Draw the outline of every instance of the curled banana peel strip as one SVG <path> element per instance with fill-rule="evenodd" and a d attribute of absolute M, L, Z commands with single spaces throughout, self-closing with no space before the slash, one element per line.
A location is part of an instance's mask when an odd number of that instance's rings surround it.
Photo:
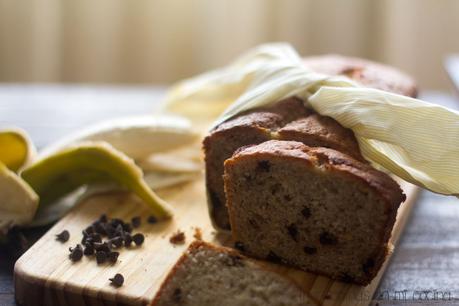
<path fill-rule="evenodd" d="M 131 158 L 104 142 L 82 142 L 65 148 L 36 162 L 23 170 L 20 176 L 40 195 L 40 206 L 46 206 L 84 185 L 95 183 L 116 183 L 135 193 L 140 198 L 150 207 L 153 215 L 159 219 L 169 219 L 172 215 L 172 210 L 167 203 L 155 194 L 144 181 L 142 171 Z"/>

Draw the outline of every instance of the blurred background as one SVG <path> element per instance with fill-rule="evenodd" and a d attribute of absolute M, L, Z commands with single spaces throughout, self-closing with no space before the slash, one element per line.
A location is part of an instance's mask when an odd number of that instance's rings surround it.
<path fill-rule="evenodd" d="M 291 42 L 302 55 L 333 53 L 363 57 L 387 63 L 399 67 L 416 77 L 422 89 L 444 90 L 450 86 L 442 67 L 443 60 L 447 54 L 459 52 L 459 1 L 455 0 L 195 0 L 20 0 L 0 0 L 0 82 L 33 82 L 165 84 L 223 65 L 245 50 L 263 42 L 276 41 Z"/>

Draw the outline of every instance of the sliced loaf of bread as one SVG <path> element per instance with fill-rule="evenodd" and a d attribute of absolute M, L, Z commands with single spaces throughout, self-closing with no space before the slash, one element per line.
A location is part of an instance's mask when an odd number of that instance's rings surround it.
<path fill-rule="evenodd" d="M 300 141 L 309 146 L 313 146 L 331 148 L 347 154 L 356 159 L 363 160 L 356 140 L 351 130 L 345 128 L 331 118 L 322 116 L 304 107 L 303 102 L 294 98 L 279 102 L 271 107 L 258 108 L 238 115 L 214 128 L 204 140 L 203 145 L 205 154 L 206 182 L 210 215 L 216 229 L 230 230 L 230 227 L 222 178 L 223 172 L 223 163 L 226 159 L 231 157 L 235 150 L 243 146 L 260 143 L 271 139 Z M 417 88 L 413 79 L 395 68 L 363 59 L 346 57 L 335 55 L 327 55 L 323 56 L 309 57 L 304 58 L 304 65 L 317 72 L 333 75 L 345 75 L 365 86 L 413 97 L 417 96 Z"/>
<path fill-rule="evenodd" d="M 291 280 L 271 270 L 260 262 L 249 259 L 232 249 L 217 246 L 201 241 L 195 241 L 190 246 L 171 271 L 162 285 L 153 302 L 152 306 L 170 306 L 174 305 L 189 306 L 232 306 L 236 305 L 267 306 L 300 306 L 315 305 L 301 289 Z"/>
<path fill-rule="evenodd" d="M 299 142 L 273 140 L 238 150 L 225 164 L 224 182 L 233 237 L 244 250 L 252 256 L 281 262 L 308 271 L 324 274 L 334 279 L 366 285 L 374 278 L 383 263 L 389 247 L 389 240 L 399 204 L 406 199 L 399 186 L 392 178 L 368 165 L 338 151 L 325 148 L 311 148 Z"/>

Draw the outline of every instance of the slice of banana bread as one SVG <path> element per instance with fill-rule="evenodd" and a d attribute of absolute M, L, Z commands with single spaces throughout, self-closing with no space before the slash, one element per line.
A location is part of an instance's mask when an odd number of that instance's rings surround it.
<path fill-rule="evenodd" d="M 223 164 L 238 148 L 252 144 L 257 144 L 273 139 L 300 141 L 309 146 L 325 147 L 334 149 L 347 154 L 358 160 L 364 161 L 352 131 L 343 127 L 332 118 L 322 116 L 305 108 L 301 100 L 294 98 L 279 102 L 271 107 L 260 108 L 243 113 L 221 124 L 212 130 L 204 140 L 203 145 L 205 155 L 206 185 L 209 210 L 214 226 L 218 229 L 229 230 L 230 227 L 223 184 Z M 409 96 L 416 96 L 416 87 L 414 81 L 409 77 L 395 69 L 384 65 L 360 59 L 337 56 L 318 56 L 304 59 L 305 65 L 318 72 L 336 75 L 346 75 L 366 86 L 390 91 Z"/>
<path fill-rule="evenodd" d="M 241 244 L 246 253 L 258 258 L 264 258 L 282 262 L 308 271 L 324 274 L 335 279 L 366 285 L 375 277 L 385 258 L 398 207 L 406 199 L 399 186 L 392 178 L 370 166 L 332 149 L 322 148 L 311 148 L 299 142 L 271 140 L 261 144 L 240 149 L 234 156 L 226 161 L 224 180 L 233 238 Z"/>
<path fill-rule="evenodd" d="M 217 246 L 200 241 L 192 243 L 186 252 L 179 260 L 171 271 L 162 285 L 153 302 L 152 306 L 170 306 L 174 305 L 189 306 L 232 306 L 236 305 L 269 306 L 278 306 L 315 305 L 299 287 L 291 280 L 275 272 L 271 271 L 259 262 L 246 258 L 234 250 Z"/>

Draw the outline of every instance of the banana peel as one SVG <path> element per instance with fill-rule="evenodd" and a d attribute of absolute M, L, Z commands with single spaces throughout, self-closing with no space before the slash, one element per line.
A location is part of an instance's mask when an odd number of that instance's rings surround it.
<path fill-rule="evenodd" d="M 135 164 L 133 160 L 107 143 L 95 142 L 84 142 L 68 146 L 50 155 L 40 159 L 23 170 L 21 176 L 40 197 L 40 207 L 48 205 L 82 186 L 93 183 L 108 183 L 115 182 L 133 192 L 145 202 L 151 209 L 153 215 L 159 219 L 166 219 L 172 216 L 171 210 L 166 202 L 157 196 L 148 186 L 143 179 L 142 170 Z"/>
<path fill-rule="evenodd" d="M 35 148 L 32 143 L 26 132 L 21 129 L 17 128 L 11 128 L 0 131 L 0 162 L 1 162 L 12 171 L 16 172 L 21 169 L 24 165 L 28 163 L 36 153 Z"/>
<path fill-rule="evenodd" d="M 17 225 L 25 225 L 32 221 L 38 206 L 39 199 L 38 196 L 31 187 L 5 165 L 0 162 L 0 237 L 4 237 L 10 228 Z"/>
<path fill-rule="evenodd" d="M 136 116 L 117 118 L 102 122 L 88 127 L 71 135 L 40 152 L 39 157 L 46 157 L 61 149 L 77 142 L 92 141 L 105 141 L 117 149 L 135 160 L 139 160 L 145 158 L 151 154 L 175 149 L 194 142 L 198 139 L 198 135 L 193 129 L 190 121 L 182 117 L 164 114 L 154 116 Z"/>

